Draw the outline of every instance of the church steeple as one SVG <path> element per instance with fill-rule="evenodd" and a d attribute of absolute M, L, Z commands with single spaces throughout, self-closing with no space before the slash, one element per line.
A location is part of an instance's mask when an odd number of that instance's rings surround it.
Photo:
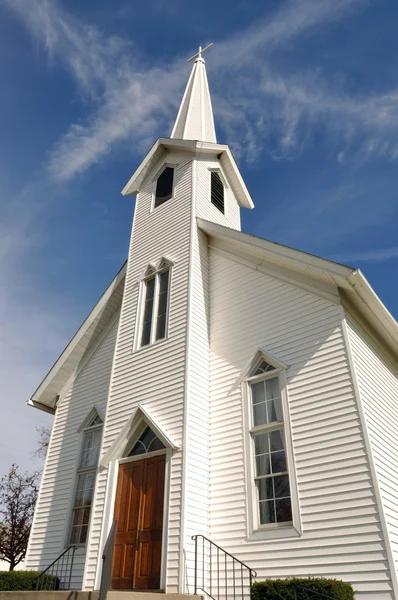
<path fill-rule="evenodd" d="M 188 60 L 196 59 L 184 94 L 174 127 L 171 134 L 171 138 L 217 143 L 211 102 L 204 60 L 201 53 L 213 44 L 209 44 L 205 49 L 199 48 L 199 52 Z"/>

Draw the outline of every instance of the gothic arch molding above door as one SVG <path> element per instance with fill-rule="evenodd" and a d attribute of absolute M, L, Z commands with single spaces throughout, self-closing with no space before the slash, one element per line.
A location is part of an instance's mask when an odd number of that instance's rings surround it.
<path fill-rule="evenodd" d="M 100 468 L 106 468 L 112 460 L 119 459 L 127 455 L 147 427 L 153 432 L 158 440 L 162 443 L 164 447 L 174 451 L 178 450 L 178 446 L 167 432 L 161 425 L 152 415 L 148 409 L 142 405 L 138 405 L 110 447 L 100 461 Z"/>

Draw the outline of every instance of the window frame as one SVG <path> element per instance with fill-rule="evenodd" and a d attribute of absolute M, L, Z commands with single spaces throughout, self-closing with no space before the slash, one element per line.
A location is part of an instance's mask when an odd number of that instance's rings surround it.
<path fill-rule="evenodd" d="M 171 294 L 172 263 L 163 264 L 163 259 L 159 268 L 155 269 L 151 269 L 150 273 L 143 277 L 140 283 L 139 302 L 139 309 L 137 312 L 137 321 L 138 325 L 136 329 L 137 335 L 135 336 L 134 351 L 144 350 L 144 349 L 163 342 L 167 340 L 169 335 L 170 300 Z M 167 294 L 166 316 L 165 331 L 165 336 L 157 340 L 155 339 L 156 335 L 157 314 L 159 303 L 159 298 L 160 276 L 167 271 L 169 272 Z M 150 340 L 148 344 L 142 345 L 143 321 L 144 317 L 146 293 L 146 283 L 153 278 L 155 279 L 154 296 L 150 336 Z"/>
<path fill-rule="evenodd" d="M 216 209 L 218 213 L 222 214 L 225 217 L 227 217 L 227 201 L 226 194 L 228 187 L 225 176 L 224 176 L 223 172 L 220 167 L 209 167 L 209 196 L 210 204 Z M 222 211 L 212 202 L 211 197 L 212 173 L 214 172 L 218 173 L 224 189 L 224 210 Z"/>
<path fill-rule="evenodd" d="M 156 173 L 152 180 L 153 187 L 150 210 L 151 213 L 158 210 L 163 206 L 173 201 L 175 197 L 175 188 L 176 180 L 177 164 L 168 163 L 164 163 L 160 169 Z M 167 168 L 171 168 L 174 171 L 173 175 L 173 179 L 172 192 L 171 196 L 168 200 L 164 201 L 160 205 L 155 207 L 156 195 L 157 182 L 159 178 Z"/>
<path fill-rule="evenodd" d="M 93 410 L 91 411 L 83 424 L 78 431 L 80 434 L 80 440 L 75 471 L 75 480 L 73 488 L 74 492 L 71 499 L 69 523 L 67 532 L 66 547 L 72 545 L 78 548 L 85 548 L 89 539 L 92 515 L 92 508 L 94 501 L 98 468 L 102 445 L 104 421 L 102 416 L 95 408 L 96 416 Z M 90 513 L 87 525 L 87 534 L 84 542 L 73 542 L 74 514 L 76 510 L 76 500 L 79 478 L 80 476 L 90 472 L 94 472 L 94 483 L 92 500 L 90 506 Z M 85 437 L 88 432 L 101 430 L 101 434 L 100 439 L 98 455 L 96 465 L 91 467 L 80 467 L 83 455 Z M 101 423 L 90 426 L 84 424 L 90 421 L 97 416 L 101 419 Z"/>
<path fill-rule="evenodd" d="M 301 535 L 302 531 L 299 508 L 299 502 L 290 423 L 287 389 L 286 366 L 278 361 L 273 361 L 269 355 L 261 354 L 252 363 L 249 371 L 245 375 L 241 382 L 242 394 L 244 405 L 244 427 L 247 503 L 247 536 L 249 540 L 270 539 L 281 537 L 293 537 Z M 286 522 L 261 524 L 258 494 L 256 482 L 256 471 L 254 434 L 273 431 L 284 429 L 285 441 L 285 447 L 290 490 L 292 521 Z M 277 377 L 279 385 L 283 420 L 279 422 L 255 426 L 253 419 L 251 384 Z M 263 360 L 275 367 L 272 371 L 257 375 L 252 375 L 260 365 Z"/>

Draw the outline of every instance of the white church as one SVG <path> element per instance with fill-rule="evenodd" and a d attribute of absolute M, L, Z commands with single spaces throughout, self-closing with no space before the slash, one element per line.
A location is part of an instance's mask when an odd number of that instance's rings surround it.
<path fill-rule="evenodd" d="M 65 552 L 74 559 L 61 586 L 77 590 L 99 590 L 105 565 L 109 563 L 109 587 L 114 590 L 159 590 L 172 593 L 241 598 L 249 578 L 332 577 L 352 583 L 359 600 L 398 600 L 398 325 L 360 271 L 242 232 L 239 212 L 255 206 L 228 146 L 217 142 L 204 59 L 198 52 L 170 138 L 158 139 L 123 189 L 124 196 L 137 196 L 128 259 L 34 393 L 28 404 L 54 415 L 54 423 L 26 559 L 27 569 L 43 570 Z M 241 580 L 241 596 L 231 592 L 238 576 Z"/>

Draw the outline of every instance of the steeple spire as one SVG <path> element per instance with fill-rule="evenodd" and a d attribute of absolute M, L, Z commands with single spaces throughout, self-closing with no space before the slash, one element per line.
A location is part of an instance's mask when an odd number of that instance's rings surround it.
<path fill-rule="evenodd" d="M 203 49 L 199 46 L 199 52 L 189 59 L 188 62 L 196 58 L 194 65 L 184 94 L 174 127 L 171 134 L 171 138 L 203 141 L 208 142 L 217 143 L 211 102 L 205 66 L 205 62 L 202 56 L 203 52 L 214 44 L 210 44 Z"/>

